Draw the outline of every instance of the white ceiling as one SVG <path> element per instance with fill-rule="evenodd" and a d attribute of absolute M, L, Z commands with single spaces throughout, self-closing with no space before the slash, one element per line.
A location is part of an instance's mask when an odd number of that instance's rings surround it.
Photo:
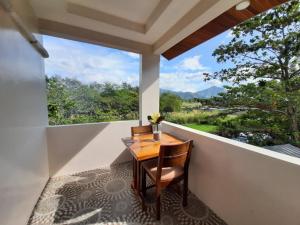
<path fill-rule="evenodd" d="M 158 4 L 160 0 L 145 0 L 147 1 L 139 0 L 83 0 L 85 1 L 79 0 L 70 0 L 70 2 L 76 3 L 90 8 L 98 10 L 98 11 L 107 12 L 112 15 L 117 16 L 139 23 L 146 23 L 147 20 L 152 12 Z"/>
<path fill-rule="evenodd" d="M 117 39 L 115 44 L 109 43 L 108 46 L 132 51 L 141 53 L 144 51 L 134 47 L 135 42 L 139 46 L 143 45 L 156 54 L 160 54 L 178 42 L 210 21 L 236 4 L 240 0 L 83 0 L 29 0 L 37 17 L 44 22 L 40 24 L 45 24 L 53 22 L 85 29 L 99 33 L 98 37 L 101 39 L 101 35 L 105 35 L 104 41 L 99 43 L 106 45 L 105 40 L 109 39 L 113 40 L 117 37 L 122 39 Z M 52 25 L 48 32 L 47 28 L 40 27 L 43 32 L 63 37 L 76 39 L 76 34 L 65 34 L 61 31 L 55 31 L 55 25 Z M 129 40 L 130 46 L 121 46 L 127 43 Z M 84 41 L 88 38 L 80 38 Z M 79 28 L 79 33 L 83 33 Z"/>

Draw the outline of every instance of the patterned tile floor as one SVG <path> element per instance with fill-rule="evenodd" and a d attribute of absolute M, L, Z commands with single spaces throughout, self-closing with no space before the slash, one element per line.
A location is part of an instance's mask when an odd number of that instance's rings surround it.
<path fill-rule="evenodd" d="M 132 178 L 131 163 L 125 163 L 106 168 L 78 173 L 73 175 L 59 177 L 50 179 L 35 208 L 29 221 L 29 225 L 42 225 L 58 224 L 79 225 L 94 224 L 109 225 L 126 224 L 135 225 L 139 224 L 160 225 L 164 224 L 169 225 L 175 224 L 200 225 L 227 225 L 220 218 L 191 193 L 189 195 L 187 208 L 183 208 L 181 204 L 182 197 L 174 189 L 168 189 L 163 192 L 162 197 L 162 214 L 160 222 L 155 220 L 155 203 L 151 197 L 154 193 L 151 189 L 147 194 L 148 201 L 146 210 L 142 211 L 141 204 L 131 189 L 130 185 Z"/>

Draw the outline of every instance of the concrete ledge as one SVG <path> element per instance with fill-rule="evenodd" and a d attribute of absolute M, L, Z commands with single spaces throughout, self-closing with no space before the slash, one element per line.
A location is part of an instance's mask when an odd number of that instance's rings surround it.
<path fill-rule="evenodd" d="M 267 156 L 271 157 L 291 163 L 298 165 L 300 165 L 300 158 L 298 158 L 283 154 L 272 151 L 264 148 L 241 142 L 227 138 L 213 134 L 196 130 L 185 126 L 169 122 L 164 121 L 163 124 L 178 128 L 194 134 L 197 134 L 215 141 L 228 144 L 237 147 L 241 148 L 241 149 L 250 151 L 258 153 Z"/>
<path fill-rule="evenodd" d="M 190 139 L 194 140 L 194 146 L 191 157 L 189 187 L 194 194 L 206 204 L 230 225 L 251 225 L 255 224 L 268 225 L 266 224 L 279 225 L 285 224 L 294 225 L 299 225 L 300 205 L 299 191 L 300 189 L 300 159 L 274 152 L 247 144 L 242 143 L 215 135 L 199 131 L 164 121 L 162 130 L 183 139 Z"/>
<path fill-rule="evenodd" d="M 88 124 L 53 126 L 47 128 L 48 149 L 49 159 L 49 168 L 50 176 L 57 176 L 71 174 L 78 172 L 95 169 L 101 167 L 130 160 L 131 159 L 130 155 L 125 146 L 122 142 L 120 138 L 130 136 L 130 126 L 138 126 L 138 121 L 119 121 L 115 122 L 108 122 Z"/>

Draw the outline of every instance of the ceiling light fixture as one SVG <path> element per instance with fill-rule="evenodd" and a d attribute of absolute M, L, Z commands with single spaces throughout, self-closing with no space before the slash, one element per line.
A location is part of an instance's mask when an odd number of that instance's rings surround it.
<path fill-rule="evenodd" d="M 235 6 L 236 10 L 240 11 L 246 9 L 250 4 L 250 0 L 244 0 L 242 1 Z"/>

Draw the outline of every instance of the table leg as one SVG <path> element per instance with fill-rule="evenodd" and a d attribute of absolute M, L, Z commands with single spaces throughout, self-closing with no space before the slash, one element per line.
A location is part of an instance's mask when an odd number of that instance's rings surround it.
<path fill-rule="evenodd" d="M 134 190 L 138 196 L 140 195 L 141 185 L 141 180 L 140 178 L 141 174 L 140 169 L 141 171 L 141 161 L 139 161 L 134 158 L 133 159 L 133 181 L 132 185 L 131 185 Z"/>
<path fill-rule="evenodd" d="M 136 190 L 138 195 L 140 195 L 140 182 L 141 184 L 140 179 L 140 170 L 141 170 L 140 166 L 141 162 L 137 160 L 136 163 Z"/>
<path fill-rule="evenodd" d="M 137 169 L 136 164 L 136 160 L 133 156 L 132 165 L 133 163 L 133 179 L 132 188 L 136 190 L 137 184 Z"/>
<path fill-rule="evenodd" d="M 145 210 L 145 201 L 143 193 L 140 192 L 144 189 L 140 187 L 142 182 L 141 183 L 142 178 L 141 177 L 142 173 L 141 168 L 142 161 L 136 160 L 134 157 L 133 159 L 133 181 L 131 186 L 139 200 L 141 201 L 143 210 Z M 146 188 L 145 189 L 146 191 Z"/>

